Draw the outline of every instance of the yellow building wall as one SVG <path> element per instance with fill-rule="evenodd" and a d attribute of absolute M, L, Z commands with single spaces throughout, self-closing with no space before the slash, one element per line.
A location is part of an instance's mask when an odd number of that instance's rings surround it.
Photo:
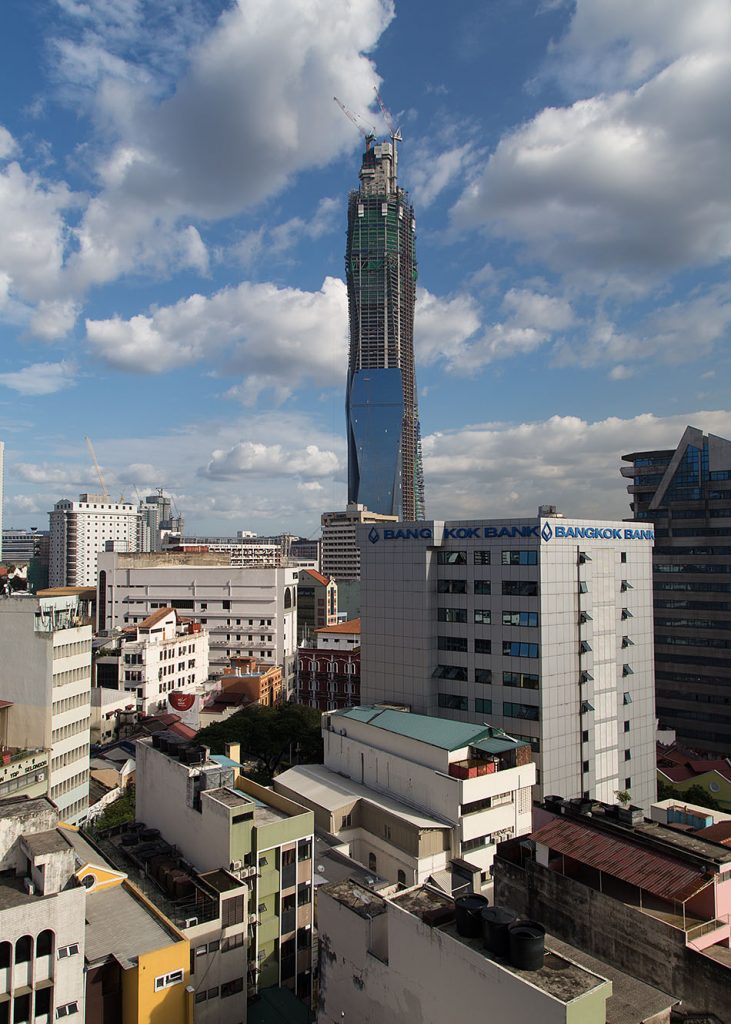
<path fill-rule="evenodd" d="M 715 800 L 724 812 L 731 812 L 731 783 L 715 772 L 707 772 L 690 779 L 672 783 L 661 773 L 658 773 L 658 779 L 666 784 L 670 784 L 677 793 L 681 795 L 693 786 L 699 786 L 711 797 Z M 711 781 L 719 788 L 715 791 L 710 788 Z"/>
<path fill-rule="evenodd" d="M 192 1024 L 193 994 L 185 991 L 189 983 L 190 945 L 186 939 L 155 951 L 140 955 L 137 967 L 123 972 L 123 1024 Z M 156 992 L 155 987 L 155 978 L 178 970 L 183 970 L 183 981 Z"/>

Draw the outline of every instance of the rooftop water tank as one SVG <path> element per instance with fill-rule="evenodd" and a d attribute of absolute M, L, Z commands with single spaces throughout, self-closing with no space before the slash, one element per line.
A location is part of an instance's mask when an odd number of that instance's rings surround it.
<path fill-rule="evenodd" d="M 481 913 L 483 943 L 486 950 L 495 955 L 504 959 L 508 959 L 510 950 L 508 927 L 517 920 L 517 913 L 509 907 L 486 907 Z"/>
<path fill-rule="evenodd" d="M 456 929 L 461 936 L 475 938 L 480 936 L 482 928 L 480 914 L 489 905 L 486 897 L 480 894 L 474 893 L 459 897 L 455 901 Z"/>
<path fill-rule="evenodd" d="M 523 920 L 510 925 L 508 929 L 509 936 L 510 959 L 513 966 L 520 970 L 533 971 L 540 970 L 543 966 L 545 950 L 545 928 L 540 924 L 533 921 Z"/>

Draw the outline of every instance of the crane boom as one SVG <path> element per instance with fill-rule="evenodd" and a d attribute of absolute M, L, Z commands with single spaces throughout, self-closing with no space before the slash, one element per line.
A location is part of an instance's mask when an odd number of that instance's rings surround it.
<path fill-rule="evenodd" d="M 375 126 L 367 126 L 360 117 L 348 108 L 338 97 L 334 96 L 333 98 L 345 115 L 351 121 L 366 140 L 367 143 L 376 136 Z"/>
<path fill-rule="evenodd" d="M 108 491 L 97 459 L 92 441 L 88 436 L 85 436 L 85 440 L 94 465 L 101 489 L 101 492 L 104 497 L 108 497 Z"/>

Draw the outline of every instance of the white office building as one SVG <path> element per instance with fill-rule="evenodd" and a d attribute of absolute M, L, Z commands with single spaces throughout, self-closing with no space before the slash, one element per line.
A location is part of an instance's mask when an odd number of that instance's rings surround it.
<path fill-rule="evenodd" d="M 530 746 L 488 726 L 455 722 L 384 707 L 362 707 L 323 714 L 324 765 L 297 765 L 274 778 L 274 790 L 314 810 L 317 828 L 336 837 L 346 846 L 350 856 L 391 882 L 410 885 L 434 878 L 451 893 L 450 864 L 455 859 L 466 861 L 485 882 L 498 842 L 530 832 L 532 819 L 531 789 L 536 777 Z"/>
<path fill-rule="evenodd" d="M 112 501 L 107 495 L 81 494 L 78 501 L 64 499 L 56 503 L 50 517 L 49 586 L 96 586 L 97 556 L 109 541 L 122 550 L 139 551 L 149 548 L 149 532 L 136 506 L 132 503 Z"/>
<path fill-rule="evenodd" d="M 321 559 L 321 570 L 323 575 L 335 578 L 338 582 L 342 579 L 355 580 L 360 579 L 360 551 L 357 538 L 358 527 L 364 524 L 379 524 L 397 522 L 397 517 L 372 512 L 363 505 L 354 503 L 342 511 L 323 513 L 321 517 L 322 534 Z"/>
<path fill-rule="evenodd" d="M 573 521 L 554 513 L 528 519 L 460 521 L 361 527 L 359 532 L 362 566 L 361 698 L 364 703 L 399 702 L 417 712 L 469 722 L 486 721 L 531 742 L 538 771 L 536 793 L 614 801 L 616 792 L 630 790 L 632 801 L 648 809 L 655 798 L 655 737 L 652 596 L 652 529 L 638 529 L 623 522 Z"/>
<path fill-rule="evenodd" d="M 212 677 L 222 675 L 235 657 L 254 657 L 262 666 L 279 665 L 283 668 L 285 699 L 294 692 L 297 624 L 297 570 L 290 568 L 238 568 L 229 566 L 225 555 L 204 554 L 154 553 L 128 554 L 112 551 L 100 553 L 97 610 L 99 629 L 108 631 L 139 624 L 153 613 L 163 608 L 171 608 L 201 624 L 209 633 L 209 672 Z"/>
<path fill-rule="evenodd" d="M 91 664 L 92 629 L 88 613 L 78 595 L 72 594 L 8 597 L 0 605 L 0 696 L 14 703 L 13 714 L 9 720 L 7 742 L 10 746 L 50 748 L 49 798 L 57 805 L 61 819 L 74 825 L 84 818 L 88 808 L 89 778 Z"/>

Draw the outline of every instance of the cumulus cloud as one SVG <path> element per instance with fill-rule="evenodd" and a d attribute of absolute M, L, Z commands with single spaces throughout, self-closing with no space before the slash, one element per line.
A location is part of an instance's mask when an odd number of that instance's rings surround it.
<path fill-rule="evenodd" d="M 70 485 L 84 479 L 83 471 L 78 467 L 70 467 L 46 462 L 37 464 L 33 463 L 20 462 L 15 464 L 12 468 L 13 475 L 26 482 L 38 484 L 57 484 Z"/>
<path fill-rule="evenodd" d="M 12 135 L 4 126 L 0 125 L 0 159 L 4 160 L 7 159 L 16 152 L 16 144 Z"/>
<path fill-rule="evenodd" d="M 699 411 L 663 417 L 647 413 L 627 419 L 613 417 L 593 422 L 570 416 L 554 416 L 546 420 L 516 424 L 485 423 L 427 436 L 422 440 L 429 515 L 439 518 L 496 517 L 512 515 L 534 515 L 539 504 L 556 504 L 567 517 L 627 518 L 630 514 L 626 483 L 619 475 L 622 455 L 631 451 L 674 448 L 688 423 L 725 437 L 731 430 L 731 411 Z"/>
<path fill-rule="evenodd" d="M 606 285 L 607 275 L 628 288 L 681 268 L 714 264 L 731 255 L 731 124 L 727 99 L 731 85 L 731 13 L 723 0 L 686 4 L 681 1 L 636 3 L 580 2 L 559 57 L 597 59 L 592 33 L 597 30 L 609 53 L 621 52 L 622 69 L 608 76 L 615 88 L 576 100 L 570 106 L 545 108 L 526 124 L 503 136 L 479 178 L 467 187 L 451 213 L 460 228 L 483 226 L 499 236 L 529 246 L 531 254 L 557 269 Z M 627 83 L 617 91 L 617 80 Z"/>
<path fill-rule="evenodd" d="M 342 281 L 327 277 L 319 291 L 308 292 L 293 288 L 280 288 L 270 283 L 245 283 L 210 296 L 194 295 L 172 306 L 158 308 L 150 315 L 136 315 L 129 319 L 86 320 L 86 335 L 93 353 L 115 368 L 137 372 L 160 373 L 175 365 L 205 361 L 220 374 L 246 374 L 255 391 L 286 380 L 287 390 L 309 379 L 322 384 L 341 382 L 344 374 L 347 328 L 347 295 Z"/>
<path fill-rule="evenodd" d="M 455 373 L 472 373 L 497 360 L 513 357 L 536 349 L 575 325 L 577 321 L 571 306 L 566 299 L 527 288 L 511 288 L 504 294 L 498 311 L 500 315 L 493 323 L 485 324 L 483 314 L 476 300 L 467 293 L 441 299 L 424 289 L 419 289 L 415 325 L 415 343 L 418 361 L 428 364 L 443 360 L 448 371 Z"/>
<path fill-rule="evenodd" d="M 48 362 L 36 363 L 15 371 L 0 374 L 0 384 L 26 396 L 40 396 L 52 394 L 72 386 L 75 382 L 76 370 L 73 364 L 62 361 L 56 363 Z"/>
<path fill-rule="evenodd" d="M 270 445 L 245 441 L 235 445 L 227 451 L 218 450 L 213 452 L 211 459 L 205 471 L 205 475 L 215 478 L 229 479 L 246 474 L 322 477 L 331 475 L 339 469 L 339 459 L 333 451 L 323 451 L 316 445 L 309 445 L 303 449 L 287 449 L 280 444 Z"/>

